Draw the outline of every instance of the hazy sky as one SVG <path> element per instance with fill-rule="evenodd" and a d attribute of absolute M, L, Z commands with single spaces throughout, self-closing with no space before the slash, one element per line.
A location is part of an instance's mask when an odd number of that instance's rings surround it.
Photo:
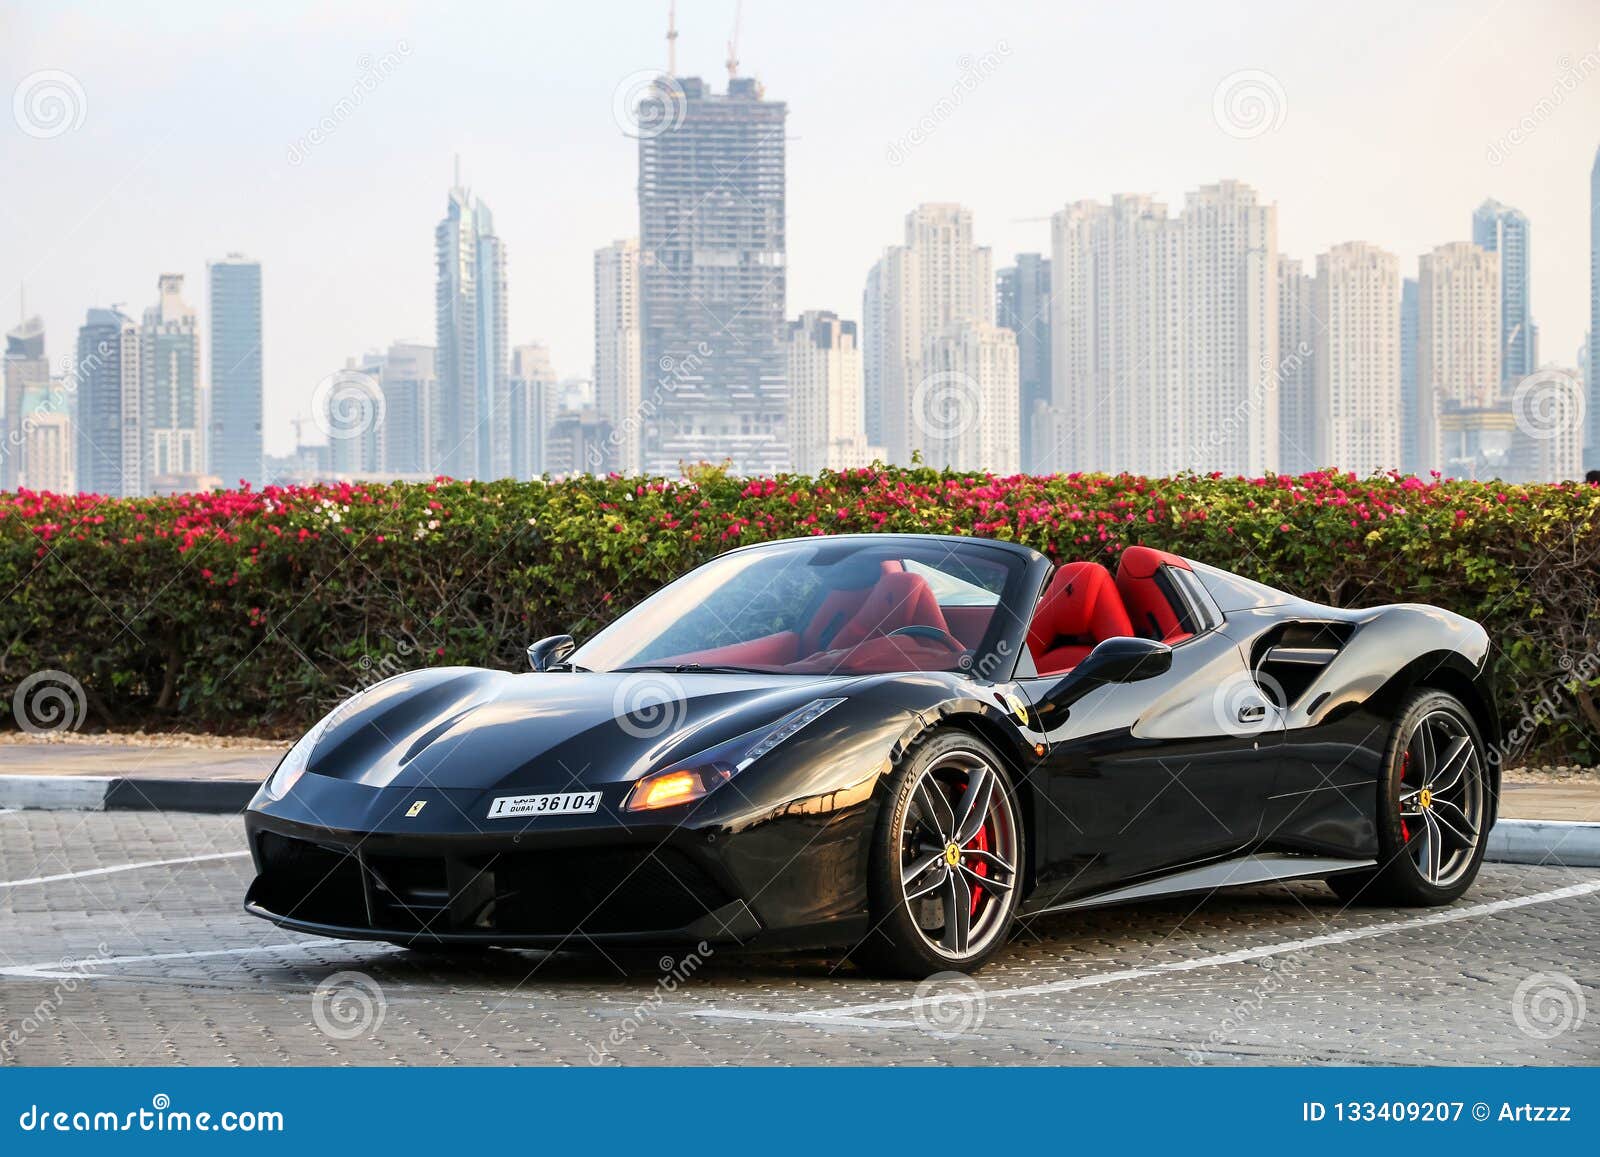
<path fill-rule="evenodd" d="M 1016 251 L 1049 250 L 1048 215 L 1068 201 L 1149 191 L 1178 208 L 1185 190 L 1231 175 L 1278 203 L 1280 249 L 1308 261 L 1339 240 L 1372 240 L 1400 254 L 1406 275 L 1433 244 L 1469 238 L 1471 210 L 1488 195 L 1521 208 L 1533 220 L 1533 314 L 1541 328 L 1541 360 L 1571 365 L 1588 322 L 1588 177 L 1600 135 L 1600 5 L 1596 0 L 1300 3 L 913 3 L 747 0 L 740 53 L 742 70 L 789 104 L 789 312 L 824 307 L 857 317 L 865 271 L 919 200 L 967 203 L 999 267 Z M 636 145 L 619 127 L 613 96 L 628 77 L 663 64 L 666 2 L 277 4 L 0 2 L 0 94 L 49 69 L 69 74 L 82 93 L 81 122 L 52 137 L 31 136 L 0 114 L 0 321 L 9 329 L 25 281 L 29 312 L 44 315 L 52 362 L 69 357 L 86 306 L 120 302 L 135 316 L 155 298 L 159 272 L 185 272 L 190 301 L 205 310 L 205 261 L 240 250 L 264 262 L 267 449 L 283 451 L 318 379 L 353 355 L 403 336 L 433 341 L 433 237 L 458 152 L 466 181 L 489 202 L 509 252 L 511 341 L 546 341 L 562 375 L 591 372 L 592 249 L 636 231 Z M 723 80 L 733 0 L 680 0 L 679 72 Z M 1276 106 L 1262 133 L 1219 127 L 1214 100 L 1222 79 L 1250 69 Z M 987 52 L 999 63 L 921 143 L 905 150 L 906 136 Z M 320 145 L 303 140 L 387 55 L 396 64 Z M 1525 117 L 1526 140 L 1504 140 Z"/>

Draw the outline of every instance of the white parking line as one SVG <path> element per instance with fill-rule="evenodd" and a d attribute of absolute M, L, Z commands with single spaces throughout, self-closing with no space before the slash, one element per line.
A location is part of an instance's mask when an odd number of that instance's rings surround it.
<path fill-rule="evenodd" d="M 249 856 L 249 851 L 210 854 L 163 860 L 139 862 L 10 881 L 0 881 L 0 889 L 28 886 L 111 874 L 154 867 L 232 859 Z"/>
<path fill-rule="evenodd" d="M 318 940 L 223 949 L 108 957 L 89 957 L 76 960 L 53 961 L 40 964 L 0 968 L 0 975 L 36 979 L 106 979 L 104 974 L 82 970 L 92 967 L 97 968 L 150 962 L 199 959 L 287 951 L 302 951 L 330 945 L 356 943 L 345 939 Z"/>
<path fill-rule="evenodd" d="M 959 990 L 927 997 L 785 1013 L 719 1008 L 691 1010 L 692 1016 L 829 1025 L 866 1025 L 877 1028 L 920 1027 L 917 1021 L 872 1019 L 870 1014 L 930 1008 L 941 1003 L 980 999 L 986 1002 L 1012 997 L 1052 994 L 1227 965 L 1346 943 L 1594 894 L 1600 891 L 1600 879 L 1547 891 L 1459 908 L 1445 909 L 1423 916 L 1193 959 L 1124 969 L 1067 980 L 1013 988 Z"/>

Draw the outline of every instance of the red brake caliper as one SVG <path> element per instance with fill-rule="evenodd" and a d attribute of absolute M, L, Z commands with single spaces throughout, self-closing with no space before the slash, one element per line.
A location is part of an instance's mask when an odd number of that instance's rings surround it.
<path fill-rule="evenodd" d="M 985 824 L 971 842 L 969 846 L 974 849 L 981 851 L 989 851 L 988 823 Z M 976 914 L 983 891 L 982 887 L 974 887 L 972 895 L 971 908 L 971 915 Z M 980 860 L 972 869 L 975 874 L 981 877 L 986 876 L 988 872 L 987 862 Z"/>
<path fill-rule="evenodd" d="M 1406 787 L 1405 778 L 1409 768 L 1410 758 L 1409 749 L 1402 753 L 1402 766 L 1400 771 L 1398 795 L 1403 797 Z M 1408 843 L 1410 838 L 1409 830 L 1405 820 L 1402 815 L 1400 822 L 1403 842 Z"/>

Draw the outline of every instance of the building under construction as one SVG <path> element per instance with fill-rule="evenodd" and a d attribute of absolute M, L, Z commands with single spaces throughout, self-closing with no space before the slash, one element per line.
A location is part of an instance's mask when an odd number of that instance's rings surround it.
<path fill-rule="evenodd" d="M 766 100 L 757 80 L 735 76 L 730 44 L 730 77 L 726 94 L 714 94 L 701 78 L 658 77 L 639 107 L 640 304 L 643 333 L 641 400 L 643 466 L 647 472 L 675 474 L 682 464 L 729 461 L 739 474 L 769 474 L 788 468 L 786 361 L 783 339 L 786 296 L 785 103 Z"/>

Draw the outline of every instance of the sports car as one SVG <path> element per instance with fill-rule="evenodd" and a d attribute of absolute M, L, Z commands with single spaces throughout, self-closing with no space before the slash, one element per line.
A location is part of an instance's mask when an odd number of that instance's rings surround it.
<path fill-rule="evenodd" d="M 1486 632 L 1447 610 L 1407 604 L 1356 610 L 1321 605 L 1203 563 L 1138 545 L 1113 560 L 1056 562 L 1025 545 L 970 537 L 867 533 L 778 541 L 731 550 L 667 585 L 578 647 L 568 635 L 534 643 L 527 673 L 456 666 L 409 671 L 371 686 L 323 717 L 283 758 L 244 816 L 256 874 L 245 901 L 249 913 L 300 931 L 438 950 L 477 946 L 565 948 L 694 944 L 841 951 L 881 975 L 976 969 L 1002 948 L 1019 917 L 1294 878 L 1322 878 L 1345 901 L 1437 906 L 1459 898 L 1477 874 L 1499 792 Z"/>

